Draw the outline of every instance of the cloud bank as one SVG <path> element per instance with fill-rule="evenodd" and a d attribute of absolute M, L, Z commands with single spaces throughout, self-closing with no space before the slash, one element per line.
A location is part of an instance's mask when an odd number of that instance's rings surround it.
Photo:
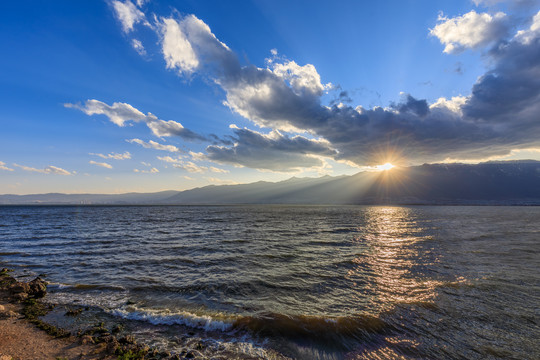
<path fill-rule="evenodd" d="M 183 77 L 200 76 L 218 85 L 225 93 L 224 104 L 257 126 L 271 129 L 268 133 L 233 127 L 231 138 L 206 147 L 207 159 L 219 162 L 262 169 L 282 171 L 321 166 L 324 158 L 348 161 L 360 165 L 385 163 L 389 156 L 402 157 L 412 163 L 441 161 L 448 158 L 470 159 L 506 154 L 512 149 L 540 146 L 540 13 L 535 16 L 527 27 L 512 35 L 509 30 L 518 25 L 502 11 L 494 14 L 471 12 L 453 18 L 441 17 L 430 33 L 440 41 L 446 53 L 454 53 L 468 49 L 484 50 L 491 63 L 490 69 L 473 84 L 470 96 L 439 99 L 433 104 L 405 93 L 400 101 L 385 107 L 365 108 L 361 105 L 353 106 L 350 101 L 333 102 L 328 105 L 322 103 L 323 96 L 333 85 L 324 83 L 313 64 L 300 65 L 293 61 L 279 57 L 275 49 L 263 68 L 250 64 L 242 64 L 237 55 L 214 35 L 208 25 L 194 15 L 155 18 L 154 28 L 158 35 L 165 66 Z M 125 104 L 116 105 L 118 113 L 132 112 L 131 121 L 145 121 L 157 137 L 176 133 L 176 125 L 146 116 Z M 109 117 L 114 122 L 123 123 L 125 116 Z"/>

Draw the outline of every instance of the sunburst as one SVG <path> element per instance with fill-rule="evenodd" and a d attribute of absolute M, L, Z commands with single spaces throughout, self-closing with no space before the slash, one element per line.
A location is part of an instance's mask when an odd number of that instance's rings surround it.
<path fill-rule="evenodd" d="M 380 171 L 385 171 L 390 170 L 395 167 L 394 165 L 388 162 L 382 165 L 379 165 L 375 166 L 376 169 Z"/>

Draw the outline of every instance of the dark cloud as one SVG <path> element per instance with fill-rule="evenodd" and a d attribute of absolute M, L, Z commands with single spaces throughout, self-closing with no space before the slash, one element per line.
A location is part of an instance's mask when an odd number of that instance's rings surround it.
<path fill-rule="evenodd" d="M 415 114 L 421 117 L 425 117 L 429 112 L 429 108 L 426 100 L 418 100 L 411 96 L 412 95 L 406 94 L 406 101 L 399 104 L 392 106 L 396 109 L 401 113 L 405 113 L 410 112 Z"/>
<path fill-rule="evenodd" d="M 499 124 L 505 127 L 508 134 L 516 140 L 520 138 L 530 140 L 531 134 L 539 139 L 540 117 L 540 38 L 534 38 L 528 43 L 523 43 L 519 41 L 513 41 L 493 49 L 490 54 L 497 60 L 496 66 L 490 71 L 481 77 L 472 88 L 472 94 L 463 108 L 465 116 L 480 122 Z M 529 131 L 523 131 L 525 126 Z"/>
<path fill-rule="evenodd" d="M 167 121 L 157 119 L 153 114 L 149 114 L 146 121 L 147 125 L 152 131 L 156 136 L 163 137 L 177 136 L 187 141 L 205 141 L 209 140 L 206 137 L 184 127 L 179 123 L 171 120 Z"/>
<path fill-rule="evenodd" d="M 353 101 L 351 97 L 349 96 L 349 92 L 341 89 L 340 85 L 339 87 L 336 87 L 336 89 L 340 90 L 338 95 L 337 95 L 335 99 L 334 99 L 330 102 L 330 106 L 338 105 L 341 103 L 352 103 Z"/>
<path fill-rule="evenodd" d="M 327 106 L 320 102 L 325 89 L 313 65 L 300 66 L 291 61 L 278 62 L 271 60 L 268 69 L 242 65 L 235 54 L 215 37 L 203 22 L 191 15 L 182 26 L 199 63 L 197 70 L 222 87 L 226 94 L 226 104 L 234 111 L 258 125 L 287 132 L 306 131 L 324 138 L 330 143 L 323 145 L 302 137 L 289 137 L 273 131 L 273 138 L 247 129 L 235 129 L 234 145 L 222 142 L 224 146 L 212 145 L 207 148 L 208 157 L 213 160 L 258 168 L 279 170 L 320 165 L 320 160 L 308 154 L 332 157 L 339 160 L 350 160 L 360 165 L 377 163 L 386 152 L 396 153 L 413 163 L 439 161 L 449 158 L 479 158 L 507 153 L 514 148 L 540 145 L 540 34 L 532 27 L 504 43 L 491 32 L 465 46 L 471 48 L 490 43 L 498 44 L 488 54 L 492 60 L 493 67 L 473 85 L 471 97 L 466 98 L 440 99 L 430 106 L 426 100 L 407 95 L 401 103 L 391 104 L 389 108 L 375 107 L 370 109 L 350 106 L 348 92 L 341 91 L 338 97 L 347 101 L 336 101 Z M 442 34 L 448 37 L 446 44 L 452 44 L 454 30 L 452 26 Z M 470 34 L 474 35 L 472 24 L 461 24 L 457 27 L 468 25 Z M 479 23 L 486 20 L 475 13 L 474 17 Z"/>
<path fill-rule="evenodd" d="M 277 131 L 273 131 L 267 135 L 263 134 L 247 129 L 234 128 L 235 140 L 235 144 L 229 147 L 212 145 L 207 147 L 207 157 L 211 160 L 223 163 L 237 164 L 252 168 L 273 170 L 274 171 L 295 171 L 301 168 L 308 167 L 319 167 L 324 164 L 320 159 L 310 155 L 319 155 L 327 157 L 333 157 L 337 155 L 337 152 L 331 148 L 327 142 L 310 139 L 300 136 L 289 137 Z"/>

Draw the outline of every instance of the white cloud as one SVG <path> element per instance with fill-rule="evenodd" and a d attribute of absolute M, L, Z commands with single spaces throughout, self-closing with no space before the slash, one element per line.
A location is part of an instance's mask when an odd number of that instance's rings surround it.
<path fill-rule="evenodd" d="M 308 92 L 320 96 L 324 90 L 329 87 L 326 85 L 322 85 L 320 77 L 315 67 L 311 64 L 307 64 L 303 66 L 298 65 L 295 61 L 288 61 L 281 63 L 273 62 L 272 68 L 272 72 L 289 83 L 296 94 L 300 95 L 304 92 Z"/>
<path fill-rule="evenodd" d="M 211 166 L 209 166 L 208 169 L 209 171 L 217 173 L 229 173 L 230 171 L 224 169 L 218 168 Z"/>
<path fill-rule="evenodd" d="M 229 173 L 229 171 L 224 169 L 219 168 L 212 166 L 204 166 L 198 165 L 191 161 L 186 161 L 179 157 L 177 158 L 173 158 L 169 156 L 163 157 L 156 157 L 160 160 L 172 164 L 172 166 L 176 168 L 185 170 L 191 173 L 202 173 L 210 171 L 216 173 Z"/>
<path fill-rule="evenodd" d="M 151 140 L 148 142 L 144 142 L 143 140 L 139 139 L 127 139 L 126 141 L 130 143 L 135 143 L 140 145 L 146 148 L 165 151 L 174 152 L 181 152 L 181 150 L 175 146 L 171 145 L 169 145 L 161 144 Z"/>
<path fill-rule="evenodd" d="M 121 160 L 131 159 L 131 154 L 127 151 L 122 154 L 117 153 L 113 153 L 115 152 L 106 155 L 99 153 L 89 153 L 89 155 L 92 155 L 100 157 L 104 159 L 108 159 Z"/>
<path fill-rule="evenodd" d="M 201 60 L 206 63 L 214 61 L 222 61 L 225 53 L 233 55 L 229 48 L 223 43 L 219 41 L 211 31 L 207 24 L 193 15 L 189 15 L 179 20 L 171 18 L 163 18 L 159 27 L 159 34 L 161 38 L 162 53 L 166 62 L 167 68 L 177 70 L 180 75 L 190 75 L 202 65 Z"/>
<path fill-rule="evenodd" d="M 0 170 L 10 171 L 14 171 L 14 169 L 10 168 L 5 165 L 7 164 L 1 161 L 0 162 Z"/>
<path fill-rule="evenodd" d="M 206 172 L 209 168 L 202 166 L 200 166 L 190 161 L 185 161 L 180 158 L 173 158 L 169 156 L 165 156 L 167 157 L 157 157 L 159 160 L 167 162 L 172 164 L 172 166 L 176 168 L 185 170 L 191 173 L 202 173 Z"/>
<path fill-rule="evenodd" d="M 89 162 L 89 163 L 94 165 L 110 169 L 114 168 L 110 164 L 103 162 L 97 162 L 92 160 L 90 161 Z"/>
<path fill-rule="evenodd" d="M 170 157 L 172 156 L 168 156 L 160 157 L 158 155 L 157 159 L 168 163 L 176 164 L 180 164 L 183 162 L 181 158 L 180 157 L 176 158 Z"/>
<path fill-rule="evenodd" d="M 442 15 L 439 16 L 439 22 L 434 28 L 430 30 L 430 35 L 437 37 L 445 46 L 444 53 L 453 53 L 461 51 L 467 48 L 475 49 L 501 39 L 507 34 L 509 28 L 506 14 L 499 12 L 492 16 L 487 13 L 477 13 L 473 10 L 463 15 L 453 18 L 448 18 Z"/>
<path fill-rule="evenodd" d="M 116 16 L 121 23 L 124 33 L 128 33 L 132 31 L 135 24 L 138 23 L 147 23 L 146 18 L 143 12 L 138 9 L 131 1 L 127 0 L 124 2 L 114 0 L 112 3 Z"/>
<path fill-rule="evenodd" d="M 176 168 L 185 170 L 191 173 L 202 173 L 206 172 L 209 168 L 202 166 L 200 166 L 190 161 L 187 161 L 180 164 L 173 164 L 172 166 Z"/>
<path fill-rule="evenodd" d="M 179 136 L 187 140 L 206 140 L 206 138 L 183 127 L 181 123 L 171 120 L 167 121 L 158 119 L 154 115 L 149 113 L 147 117 L 147 125 L 151 130 L 153 134 L 159 137 L 164 137 Z"/>
<path fill-rule="evenodd" d="M 137 173 L 148 173 L 146 174 L 155 173 L 159 173 L 159 170 L 156 168 L 154 167 L 149 170 L 144 170 L 134 169 L 133 171 Z"/>
<path fill-rule="evenodd" d="M 162 50 L 167 68 L 177 70 L 182 74 L 190 74 L 198 67 L 199 63 L 197 56 L 180 25 L 176 20 L 170 18 L 168 19 L 163 19 L 160 29 L 161 29 L 162 41 Z"/>
<path fill-rule="evenodd" d="M 205 177 L 206 180 L 213 184 L 224 185 L 235 185 L 239 183 L 231 180 L 229 180 L 221 179 L 213 177 Z"/>
<path fill-rule="evenodd" d="M 116 102 L 112 106 L 97 100 L 94 99 L 85 101 L 84 105 L 67 103 L 63 105 L 68 108 L 74 108 L 79 110 L 90 116 L 90 115 L 101 114 L 107 116 L 111 122 L 121 127 L 125 126 L 129 121 L 140 122 L 144 122 L 155 136 L 162 137 L 178 136 L 188 141 L 201 140 L 207 140 L 204 136 L 198 134 L 186 128 L 180 123 L 172 120 L 166 121 L 158 119 L 155 115 L 149 112 L 146 116 L 139 110 L 129 104 Z"/>
<path fill-rule="evenodd" d="M 143 56 L 147 55 L 147 53 L 141 41 L 137 39 L 132 39 L 132 43 L 131 41 L 132 46 L 139 54 L 139 55 Z"/>
<path fill-rule="evenodd" d="M 462 112 L 461 108 L 467 102 L 467 97 L 461 96 L 457 96 L 450 99 L 448 99 L 441 97 L 434 103 L 429 106 L 430 110 L 434 110 L 437 109 L 442 110 L 446 110 L 456 114 L 462 117 Z"/>
<path fill-rule="evenodd" d="M 526 30 L 522 30 L 518 31 L 515 37 L 518 41 L 524 44 L 528 45 L 534 40 L 540 37 L 540 11 L 533 17 L 531 27 Z"/>
<path fill-rule="evenodd" d="M 101 114 L 107 116 L 111 122 L 121 127 L 125 126 L 125 123 L 129 121 L 140 122 L 146 120 L 146 116 L 140 111 L 129 104 L 126 103 L 114 102 L 112 106 L 107 105 L 107 104 L 97 100 L 93 99 L 86 101 L 84 105 L 78 104 L 69 104 L 71 103 L 64 104 L 65 107 L 70 108 L 74 108 L 79 110 L 90 116 L 90 115 Z"/>
<path fill-rule="evenodd" d="M 23 170 L 31 172 L 35 172 L 45 174 L 66 175 L 73 175 L 76 173 L 74 172 L 70 172 L 61 168 L 52 165 L 48 166 L 43 169 L 39 169 L 26 166 L 22 165 L 14 164 L 13 165 L 22 169 Z"/>

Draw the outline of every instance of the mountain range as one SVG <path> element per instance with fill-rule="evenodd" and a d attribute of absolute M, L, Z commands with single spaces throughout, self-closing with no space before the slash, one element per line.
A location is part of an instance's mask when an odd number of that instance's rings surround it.
<path fill-rule="evenodd" d="M 335 177 L 325 176 L 318 178 L 293 178 L 275 183 L 262 181 L 253 183 L 236 185 L 207 186 L 183 191 L 165 191 L 152 193 L 100 194 L 62 194 L 58 193 L 23 195 L 0 195 L 0 204 L 51 204 L 142 205 L 203 205 L 236 204 L 393 204 L 427 204 L 512 205 L 540 205 L 540 161 L 522 160 L 518 161 L 488 162 L 477 164 L 425 164 L 420 166 L 400 167 L 378 172 L 360 172 L 354 175 L 347 175 Z"/>

